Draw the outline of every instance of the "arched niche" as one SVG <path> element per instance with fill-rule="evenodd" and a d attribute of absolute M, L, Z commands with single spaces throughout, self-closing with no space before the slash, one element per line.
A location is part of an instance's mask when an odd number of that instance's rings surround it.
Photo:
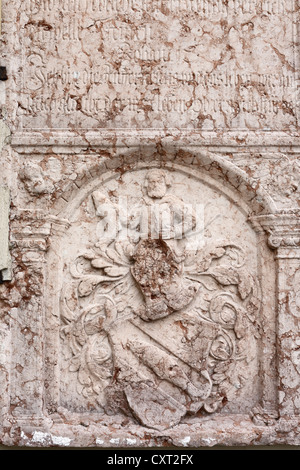
<path fill-rule="evenodd" d="M 251 179 L 229 162 L 207 152 L 193 153 L 185 150 L 163 158 L 156 153 L 146 161 L 139 157 L 109 159 L 109 165 L 91 167 L 63 194 L 64 208 L 59 202 L 53 210 L 53 232 L 47 262 L 46 347 L 47 377 L 45 391 L 46 408 L 50 415 L 61 408 L 76 416 L 85 413 L 121 420 L 126 416 L 136 425 L 161 431 L 210 416 L 241 415 L 249 416 L 258 404 L 270 410 L 276 409 L 275 376 L 275 266 L 260 225 L 251 223 L 251 217 L 274 211 L 271 199 L 252 184 Z M 178 232 L 182 213 L 186 221 Z M 144 229 L 145 213 L 148 224 Z"/>

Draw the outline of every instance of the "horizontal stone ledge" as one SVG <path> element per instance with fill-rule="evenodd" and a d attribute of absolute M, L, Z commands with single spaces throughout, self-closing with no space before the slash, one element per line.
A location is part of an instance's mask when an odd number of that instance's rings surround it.
<path fill-rule="evenodd" d="M 54 147 L 57 152 L 61 146 L 64 151 L 74 151 L 74 146 L 81 149 L 100 148 L 122 148 L 146 146 L 160 144 L 166 147 L 176 147 L 186 145 L 193 146 L 230 147 L 234 148 L 247 147 L 259 147 L 261 152 L 263 147 L 285 147 L 292 148 L 295 152 L 300 151 L 300 133 L 296 133 L 277 131 L 228 131 L 224 130 L 212 131 L 206 130 L 206 131 L 182 129 L 112 129 L 110 130 L 89 131 L 81 130 L 74 132 L 66 130 L 45 131 L 47 130 L 22 132 L 16 132 L 12 134 L 11 142 L 11 146 L 16 149 L 19 153 L 30 153 L 35 149 L 41 151 L 40 147 Z"/>
<path fill-rule="evenodd" d="M 37 424 L 34 418 L 30 424 L 30 417 L 24 420 L 15 418 L 13 426 L 0 429 L 0 441 L 5 445 L 19 445 L 29 447 L 84 447 L 114 448 L 118 449 L 134 447 L 147 449 L 152 447 L 161 448 L 178 448 L 192 450 L 198 447 L 207 446 L 212 447 L 218 445 L 228 446 L 245 445 L 254 445 L 258 446 L 279 444 L 300 445 L 299 436 L 295 435 L 288 436 L 289 432 L 297 429 L 299 425 L 299 418 L 294 416 L 289 418 L 282 418 L 270 424 L 255 425 L 248 415 L 231 415 L 211 418 L 200 423 L 182 424 L 170 430 L 162 432 L 148 428 L 146 434 L 143 428 L 137 425 L 133 427 L 124 426 L 119 423 L 112 424 L 112 432 L 106 425 L 99 422 L 90 422 L 87 426 L 82 423 L 53 423 L 50 417 L 45 418 L 44 423 Z"/>

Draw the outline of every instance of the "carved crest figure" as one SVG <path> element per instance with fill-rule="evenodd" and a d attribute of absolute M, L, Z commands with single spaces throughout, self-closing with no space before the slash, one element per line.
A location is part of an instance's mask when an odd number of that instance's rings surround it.
<path fill-rule="evenodd" d="M 96 240 L 92 249 L 78 257 L 70 268 L 73 280 L 65 285 L 61 296 L 62 336 L 70 349 L 69 370 L 78 374 L 78 392 L 92 399 L 108 414 L 124 413 L 146 426 L 161 430 L 177 425 L 186 415 L 200 412 L 213 413 L 226 403 L 227 397 L 238 384 L 241 388 L 243 379 L 237 371 L 237 362 L 247 361 L 247 347 L 249 336 L 259 335 L 259 328 L 257 318 L 260 305 L 258 282 L 245 268 L 245 254 L 241 248 L 228 240 L 219 241 L 192 252 L 186 249 L 186 239 L 196 223 L 195 216 L 178 196 L 168 193 L 171 182 L 168 172 L 156 169 L 148 172 L 145 179 L 146 194 L 134 212 L 134 217 L 122 219 L 121 227 L 137 231 L 134 237 L 119 237 Z M 98 191 L 91 196 L 98 217 L 104 222 L 113 203 Z"/>

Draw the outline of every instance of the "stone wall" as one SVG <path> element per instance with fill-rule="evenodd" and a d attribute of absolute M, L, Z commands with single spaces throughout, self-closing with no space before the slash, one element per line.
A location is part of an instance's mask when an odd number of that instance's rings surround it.
<path fill-rule="evenodd" d="M 1 275 L 0 296 L 0 440 L 3 445 L 37 447 L 158 447 L 199 448 L 209 446 L 300 445 L 299 427 L 300 393 L 299 321 L 300 317 L 300 176 L 298 108 L 298 12 L 294 0 L 217 1 L 209 0 L 102 0 L 38 1 L 2 0 L 0 107 L 0 271 Z"/>

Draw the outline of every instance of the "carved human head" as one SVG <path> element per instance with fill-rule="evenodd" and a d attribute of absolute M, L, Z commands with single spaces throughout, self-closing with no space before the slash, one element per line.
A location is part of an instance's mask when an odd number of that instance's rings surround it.
<path fill-rule="evenodd" d="M 160 169 L 154 168 L 156 169 L 149 170 L 146 176 L 145 181 L 145 186 L 148 196 L 152 198 L 159 199 L 163 198 L 167 192 L 167 188 L 171 185 L 171 180 L 168 174 L 164 171 Z"/>
<path fill-rule="evenodd" d="M 45 177 L 43 172 L 40 167 L 36 164 L 32 164 L 28 163 L 22 169 L 19 174 L 20 178 L 23 182 L 26 189 L 30 194 L 36 196 L 49 193 L 50 191 L 50 186 Z"/>

